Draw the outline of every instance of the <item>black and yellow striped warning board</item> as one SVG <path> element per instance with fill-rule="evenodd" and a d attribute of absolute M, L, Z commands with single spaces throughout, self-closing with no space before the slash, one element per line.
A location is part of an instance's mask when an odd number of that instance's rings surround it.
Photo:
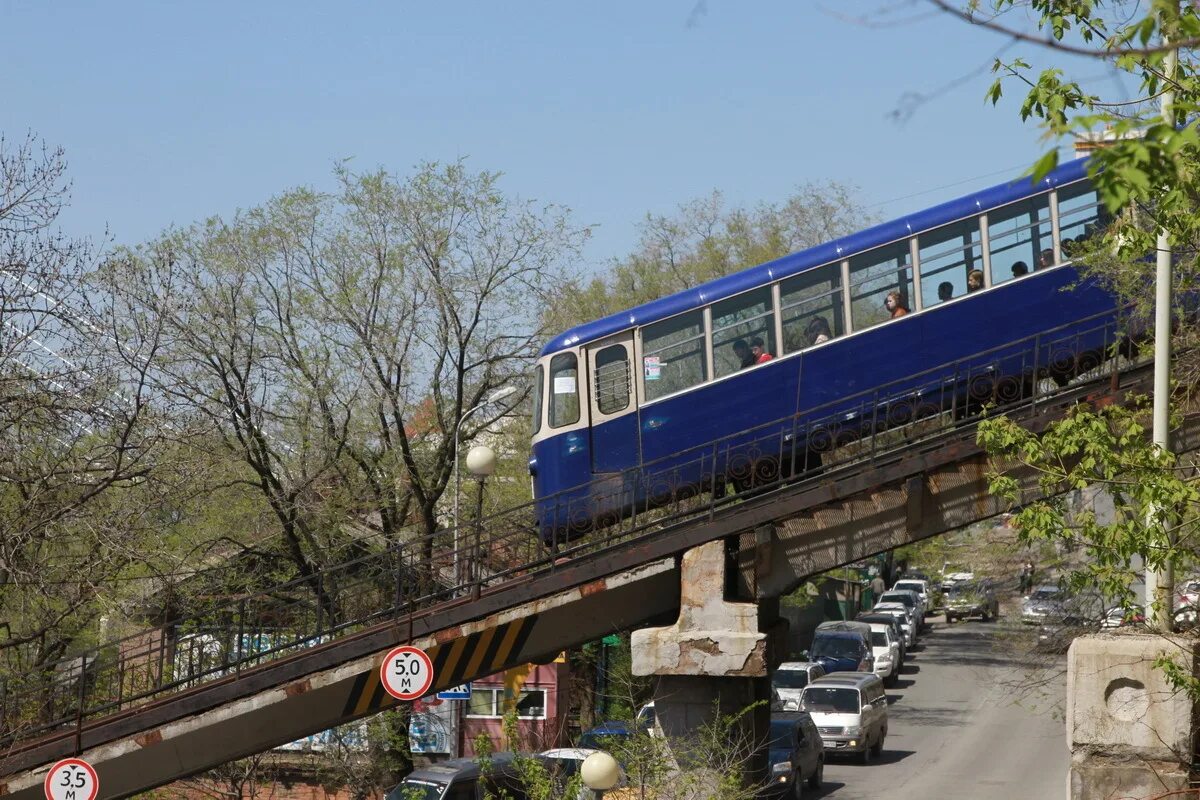
<path fill-rule="evenodd" d="M 537 615 L 530 615 L 501 625 L 484 629 L 428 649 L 434 668 L 434 680 L 430 693 L 459 685 L 467 680 L 496 673 L 508 667 L 529 660 L 520 656 L 537 619 Z M 385 691 L 381 683 L 378 669 L 372 669 L 357 676 L 352 684 L 343 713 L 345 717 L 356 717 L 394 705 L 399 702 Z"/>

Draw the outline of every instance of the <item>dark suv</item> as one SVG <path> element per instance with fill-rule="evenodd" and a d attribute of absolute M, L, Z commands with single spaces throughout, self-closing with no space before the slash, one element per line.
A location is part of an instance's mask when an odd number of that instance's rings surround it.
<path fill-rule="evenodd" d="M 973 616 L 978 616 L 985 622 L 999 617 L 999 602 L 990 583 L 985 580 L 963 583 L 951 586 L 945 593 L 946 623 L 952 623 L 957 619 L 962 619 Z"/>
<path fill-rule="evenodd" d="M 808 712 L 786 712 L 771 714 L 769 741 L 769 780 L 764 795 L 775 800 L 782 798 L 797 799 L 801 797 L 804 782 L 812 789 L 820 789 L 823 779 L 824 747 L 821 735 Z"/>
<path fill-rule="evenodd" d="M 819 663 L 825 670 L 826 674 L 842 671 L 859 672 L 871 672 L 874 667 L 874 659 L 870 645 L 861 633 L 852 631 L 830 630 L 818 630 L 813 640 L 809 660 Z"/>

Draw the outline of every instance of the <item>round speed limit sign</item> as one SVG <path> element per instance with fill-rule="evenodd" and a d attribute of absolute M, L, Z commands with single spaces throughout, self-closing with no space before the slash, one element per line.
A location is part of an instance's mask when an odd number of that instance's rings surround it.
<path fill-rule="evenodd" d="M 434 679 L 432 660 L 422 649 L 408 645 L 397 647 L 388 652 L 380 668 L 381 683 L 388 694 L 400 700 L 410 701 L 418 699 L 428 694 Z"/>
<path fill-rule="evenodd" d="M 99 786 L 98 776 L 94 768 L 87 762 L 77 758 L 68 758 L 56 762 L 47 773 L 44 783 L 45 796 L 47 800 L 93 800 L 97 797 Z"/>

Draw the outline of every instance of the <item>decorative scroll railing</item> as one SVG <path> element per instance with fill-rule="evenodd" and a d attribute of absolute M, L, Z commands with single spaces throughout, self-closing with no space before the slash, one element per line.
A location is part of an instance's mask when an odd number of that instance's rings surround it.
<path fill-rule="evenodd" d="M 1111 378 L 1139 361 L 1136 344 L 1125 338 L 1112 314 L 1064 330 L 1021 339 L 893 381 L 788 418 L 771 421 L 571 490 L 468 522 L 460 531 L 445 530 L 331 567 L 261 593 L 199 604 L 175 620 L 100 645 L 32 673 L 8 676 L 0 686 L 0 746 L 83 723 L 281 659 L 372 626 L 516 580 L 557 569 L 564 560 L 610 552 L 669 527 L 689 524 L 754 494 L 825 479 L 836 471 L 857 469 L 972 423 L 985 406 L 998 414 L 1036 406 L 1071 385 Z"/>

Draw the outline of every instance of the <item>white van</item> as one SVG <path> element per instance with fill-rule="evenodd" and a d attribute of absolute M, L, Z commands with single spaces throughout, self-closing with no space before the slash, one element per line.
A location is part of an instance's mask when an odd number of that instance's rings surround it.
<path fill-rule="evenodd" d="M 865 765 L 881 753 L 888 730 L 887 702 L 882 681 L 875 674 L 839 672 L 821 677 L 812 682 L 804 689 L 801 699 L 800 710 L 809 712 L 818 727 L 827 755 L 854 753 Z"/>

